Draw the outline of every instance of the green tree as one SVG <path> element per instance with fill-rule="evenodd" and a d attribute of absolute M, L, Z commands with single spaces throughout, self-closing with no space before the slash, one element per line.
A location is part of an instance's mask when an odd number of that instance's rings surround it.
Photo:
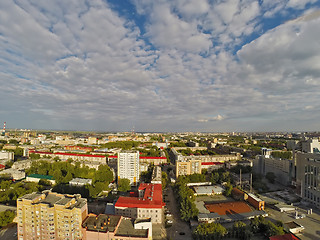
<path fill-rule="evenodd" d="M 219 179 L 219 173 L 217 172 L 213 172 L 211 175 L 211 179 L 210 179 L 212 184 L 217 184 Z"/>
<path fill-rule="evenodd" d="M 227 229 L 222 226 L 221 224 L 217 223 L 203 223 L 199 225 L 198 226 L 194 231 L 193 234 L 194 239 L 199 240 L 219 240 L 223 238 L 227 233 Z"/>
<path fill-rule="evenodd" d="M 126 192 L 130 190 L 131 189 L 130 180 L 125 178 L 121 178 L 123 179 L 119 179 L 118 182 L 118 190 L 121 192 Z"/>
<path fill-rule="evenodd" d="M 225 185 L 225 189 L 224 194 L 226 196 L 230 196 L 232 191 L 233 187 L 230 183 L 228 183 Z"/>
<path fill-rule="evenodd" d="M 3 227 L 7 225 L 12 222 L 15 217 L 15 212 L 10 210 L 7 210 L 3 212 L 0 212 L 0 227 Z"/>

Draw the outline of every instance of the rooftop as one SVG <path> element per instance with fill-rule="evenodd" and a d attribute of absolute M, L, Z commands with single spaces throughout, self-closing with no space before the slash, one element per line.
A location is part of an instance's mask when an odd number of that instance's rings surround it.
<path fill-rule="evenodd" d="M 148 238 L 148 229 L 135 229 L 134 226 L 133 220 L 127 218 L 123 218 L 116 232 L 115 236 L 120 236 L 139 237 L 143 237 Z"/>
<path fill-rule="evenodd" d="M 299 240 L 299 238 L 298 238 L 292 234 L 290 233 L 288 234 L 280 235 L 272 236 L 268 239 L 272 240 Z"/>
<path fill-rule="evenodd" d="M 121 217 L 121 216 L 110 215 L 102 214 L 98 215 L 98 216 L 94 214 L 89 214 L 87 218 L 84 221 L 82 225 L 82 227 L 83 227 L 90 231 L 94 231 L 105 232 L 109 231 L 110 232 L 114 232 L 120 221 Z"/>
<path fill-rule="evenodd" d="M 243 201 L 235 201 L 231 202 L 215 203 L 205 204 L 205 206 L 210 212 L 214 212 L 219 214 L 220 215 L 226 215 L 243 213 L 250 212 L 252 211 L 248 204 L 247 204 Z"/>
<path fill-rule="evenodd" d="M 47 175 L 35 174 L 31 174 L 27 177 L 37 178 L 50 180 L 54 180 L 53 176 Z"/>
<path fill-rule="evenodd" d="M 119 207 L 138 208 L 161 208 L 165 205 L 162 200 L 162 186 L 163 185 L 159 184 L 141 183 L 139 187 L 139 192 L 143 191 L 143 197 L 119 197 L 115 205 L 115 207 Z"/>

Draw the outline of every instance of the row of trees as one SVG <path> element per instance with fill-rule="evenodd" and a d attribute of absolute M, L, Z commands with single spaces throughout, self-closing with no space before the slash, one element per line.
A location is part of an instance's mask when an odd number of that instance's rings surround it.
<path fill-rule="evenodd" d="M 58 183 L 67 183 L 76 177 L 81 178 L 92 179 L 93 183 L 100 182 L 109 182 L 113 181 L 113 173 L 107 165 L 100 165 L 98 170 L 93 169 L 86 166 L 81 167 L 81 164 L 78 162 L 72 163 L 67 161 L 55 162 L 52 163 L 47 161 L 37 161 L 33 162 L 31 166 L 26 172 L 27 175 L 33 174 L 37 174 L 48 175 L 53 176 L 57 184 Z"/>
<path fill-rule="evenodd" d="M 193 190 L 186 186 L 187 182 L 185 176 L 182 176 L 178 178 L 174 187 L 174 190 L 176 194 L 179 207 L 180 211 L 180 216 L 182 220 L 187 221 L 197 216 L 199 211 L 198 210 L 195 204 L 195 199 Z"/>
<path fill-rule="evenodd" d="M 288 159 L 292 159 L 292 152 L 290 151 L 273 151 L 272 153 L 271 151 L 271 156 L 273 156 L 275 158 Z"/>
<path fill-rule="evenodd" d="M 235 222 L 231 228 L 227 229 L 218 223 L 205 223 L 201 224 L 194 230 L 193 235 L 194 239 L 199 240 L 219 240 L 225 238 L 236 238 L 242 240 L 252 239 L 253 235 L 258 233 L 264 235 L 268 237 L 276 235 L 283 235 L 284 233 L 283 226 L 282 222 L 278 221 L 274 223 L 260 216 L 261 217 L 257 217 L 253 218 L 248 226 L 243 222 L 239 221 Z"/>

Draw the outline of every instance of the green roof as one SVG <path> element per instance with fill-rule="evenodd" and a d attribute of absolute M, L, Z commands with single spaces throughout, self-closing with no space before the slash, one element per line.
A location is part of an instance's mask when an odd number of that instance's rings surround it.
<path fill-rule="evenodd" d="M 50 180 L 54 180 L 53 176 L 47 175 L 36 174 L 32 174 L 27 177 L 30 177 L 37 178 Z"/>

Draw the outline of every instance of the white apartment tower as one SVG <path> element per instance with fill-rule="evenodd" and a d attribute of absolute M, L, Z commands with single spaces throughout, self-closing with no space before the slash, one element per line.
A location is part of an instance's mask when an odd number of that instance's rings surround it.
<path fill-rule="evenodd" d="M 124 178 L 125 178 L 129 179 L 131 184 L 136 186 L 139 181 L 139 172 L 140 174 L 139 167 L 139 151 L 123 151 L 119 153 L 118 154 L 118 159 L 117 168 L 118 180 Z"/>

